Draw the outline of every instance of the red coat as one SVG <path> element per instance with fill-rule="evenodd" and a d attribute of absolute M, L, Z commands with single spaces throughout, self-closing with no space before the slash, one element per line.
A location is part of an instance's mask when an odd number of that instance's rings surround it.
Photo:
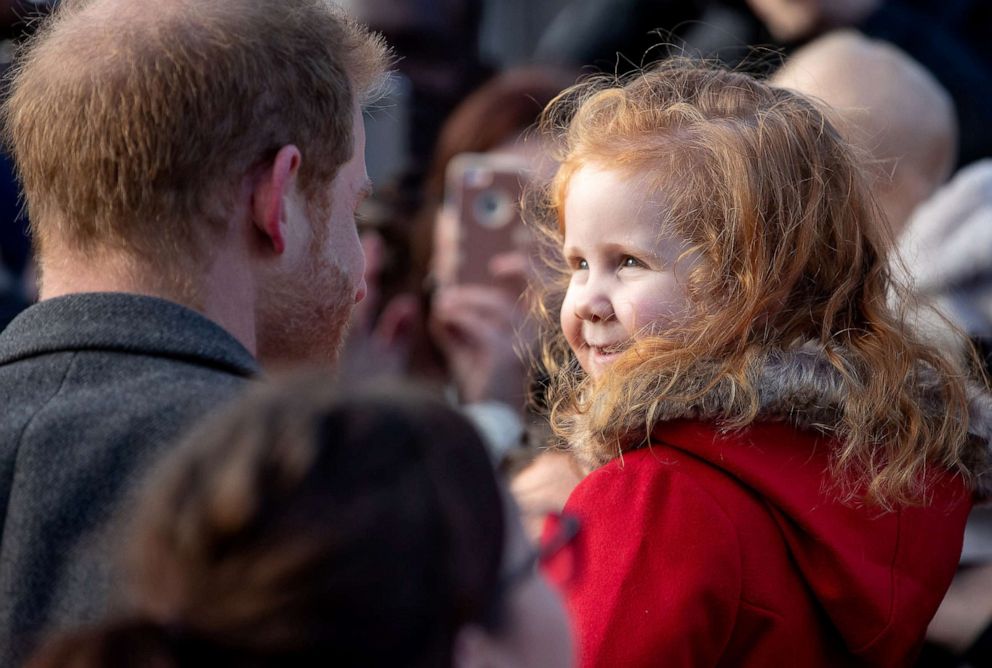
<path fill-rule="evenodd" d="M 676 421 L 657 429 L 652 447 L 628 453 L 592 473 L 575 489 L 565 508 L 583 522 L 573 548 L 548 564 L 552 580 L 569 575 L 561 584 L 573 618 L 583 666 L 611 667 L 658 666 L 910 666 L 957 565 L 971 497 L 960 480 L 934 473 L 929 505 L 888 512 L 838 503 L 824 487 L 830 442 L 781 423 L 761 423 L 728 435 L 700 422 Z"/>

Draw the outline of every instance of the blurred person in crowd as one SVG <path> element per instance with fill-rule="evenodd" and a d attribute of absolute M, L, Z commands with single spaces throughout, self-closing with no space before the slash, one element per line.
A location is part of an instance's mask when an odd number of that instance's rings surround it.
<path fill-rule="evenodd" d="M 987 101 L 987 91 L 992 90 L 992 52 L 988 38 L 992 25 L 992 5 L 982 0 L 965 0 L 950 3 L 937 0 L 747 0 L 755 13 L 762 19 L 775 39 L 785 45 L 796 45 L 836 28 L 854 28 L 870 37 L 890 42 L 903 50 L 934 75 L 947 90 L 953 100 L 959 127 L 957 162 L 959 166 L 992 155 L 992 109 Z"/>
<path fill-rule="evenodd" d="M 426 197 L 420 220 L 419 239 L 430 239 L 429 260 L 421 248 L 421 262 L 427 261 L 432 291 L 428 326 L 433 339 L 443 356 L 444 365 L 464 404 L 495 399 L 522 411 L 525 401 L 526 363 L 514 346 L 517 342 L 528 348 L 532 341 L 515 337 L 524 330 L 527 307 L 522 297 L 530 279 L 526 243 L 518 244 L 513 250 L 473 256 L 468 247 L 474 242 L 471 227 L 486 223 L 476 219 L 480 214 L 458 200 L 465 196 L 450 176 L 454 160 L 476 154 L 474 160 L 469 157 L 467 171 L 478 165 L 484 170 L 519 169 L 522 183 L 519 192 L 513 192 L 517 219 L 529 189 L 540 188 L 555 170 L 540 139 L 528 134 L 546 103 L 575 79 L 568 72 L 539 68 L 526 68 L 503 72 L 469 97 L 447 121 L 441 134 L 425 187 Z M 466 264 L 477 261 L 488 264 L 478 271 Z"/>
<path fill-rule="evenodd" d="M 539 39 L 534 56 L 536 62 L 574 67 L 592 66 L 602 71 L 625 73 L 674 54 L 717 58 L 731 67 L 754 60 L 751 45 L 769 43 L 769 36 L 761 23 L 749 9 L 745 0 L 572 0 L 558 14 Z"/>
<path fill-rule="evenodd" d="M 948 3 L 941 0 L 694 0 L 687 2 L 668 0 L 574 0 L 548 28 L 537 47 L 536 62 L 576 67 L 592 66 L 603 72 L 626 73 L 673 54 L 719 59 L 729 66 L 762 75 L 767 73 L 772 53 L 787 53 L 822 34 L 838 28 L 854 28 L 870 37 L 891 42 L 906 52 L 937 78 L 953 98 L 959 126 L 958 166 L 992 155 L 992 110 L 986 102 L 985 91 L 992 89 L 992 49 L 988 35 L 992 28 L 992 5 L 982 0 L 963 0 Z"/>
<path fill-rule="evenodd" d="M 973 338 L 986 361 L 986 365 L 992 373 L 992 240 L 992 161 L 985 160 L 963 169 L 944 187 L 915 210 L 898 241 L 897 251 L 908 279 L 918 294 L 935 302 L 941 312 Z M 940 330 L 942 323 L 934 318 L 922 322 L 924 327 L 930 328 L 942 343 L 950 345 Z"/>
<path fill-rule="evenodd" d="M 0 291 L 4 296 L 4 303 L 12 306 L 19 303 L 15 310 L 3 310 L 10 315 L 4 318 L 0 315 L 0 330 L 18 312 L 27 306 L 28 289 L 25 285 L 30 266 L 30 239 L 27 229 L 27 221 L 22 209 L 17 181 L 15 177 L 13 163 L 8 154 L 0 152 L 0 277 Z"/>
<path fill-rule="evenodd" d="M 541 222 L 560 273 L 541 285 L 543 345 L 555 433 L 589 472 L 564 506 L 584 524 L 577 559 L 590 566 L 564 584 L 585 665 L 653 666 L 662 664 L 760 666 L 909 665 L 957 567 L 964 528 L 974 493 L 989 494 L 992 396 L 912 328 L 888 297 L 898 286 L 891 273 L 878 208 L 854 151 L 815 104 L 798 94 L 737 73 L 679 58 L 625 79 L 594 78 L 567 91 L 545 113 L 560 161 Z"/>
<path fill-rule="evenodd" d="M 40 302 L 19 315 L 0 336 L 0 459 L 0 664 L 15 664 L 40 631 L 102 616 L 114 582 L 111 560 L 112 518 L 127 505 L 142 474 L 190 421 L 236 394 L 258 370 L 257 358 L 273 366 L 304 360 L 333 361 L 352 306 L 364 296 L 363 260 L 353 214 L 369 186 L 364 168 L 361 105 L 381 77 L 387 58 L 384 44 L 328 1 L 292 0 L 276 10 L 251 0 L 175 1 L 151 5 L 121 0 L 64 3 L 19 57 L 4 110 L 5 133 L 24 187 L 40 273 Z"/>
<path fill-rule="evenodd" d="M 992 564 L 987 559 L 982 562 L 964 562 L 928 629 L 928 642 L 917 664 L 917 668 L 973 668 L 992 665 L 992 571 Z M 986 557 L 989 552 L 986 544 Z"/>
<path fill-rule="evenodd" d="M 953 103 L 946 91 L 932 75 L 901 50 L 883 41 L 870 39 L 853 30 L 839 30 L 816 39 L 792 54 L 770 80 L 773 85 L 795 90 L 828 105 L 824 110 L 849 142 L 866 151 L 869 169 L 874 173 L 873 190 L 886 215 L 893 236 L 898 236 L 916 207 L 933 195 L 949 177 L 956 162 L 957 128 Z"/>
<path fill-rule="evenodd" d="M 513 503 L 502 494 L 482 441 L 467 420 L 443 403 L 396 390 L 338 391 L 328 378 L 316 375 L 260 388 L 192 433 L 151 485 L 136 514 L 130 539 L 131 611 L 117 621 L 55 639 L 29 664 L 32 668 L 146 666 L 422 666 L 551 668 L 572 666 L 572 641 L 562 605 L 534 567 L 552 551 L 564 549 L 577 528 L 564 517 L 541 552 L 526 541 Z"/>
<path fill-rule="evenodd" d="M 8 271 L 2 262 L 0 262 L 0 330 L 1 332 L 12 319 L 29 305 L 22 295 L 20 288 L 12 273 Z"/>
<path fill-rule="evenodd" d="M 405 174 L 401 174 L 399 188 L 416 191 L 425 175 L 424 168 L 429 164 L 434 146 L 445 119 L 465 97 L 493 74 L 492 68 L 481 60 L 479 43 L 485 0 L 335 0 L 373 30 L 382 33 L 398 57 L 397 70 L 410 83 L 407 137 L 408 157 Z"/>
<path fill-rule="evenodd" d="M 19 312 L 25 308 L 34 296 L 32 287 L 27 284 L 31 279 L 30 258 L 30 242 L 27 229 L 27 220 L 22 211 L 18 185 L 15 179 L 13 161 L 4 149 L 0 154 L 0 331 Z M 10 58 L 18 43 L 31 33 L 41 17 L 49 13 L 56 4 L 55 0 L 0 0 L 0 74 L 5 74 L 10 65 Z"/>
<path fill-rule="evenodd" d="M 988 222 L 988 196 L 983 194 L 991 182 L 988 161 L 977 163 L 962 171 L 953 184 L 935 195 L 954 165 L 956 141 L 955 115 L 948 95 L 930 74 L 895 47 L 846 29 L 820 37 L 794 53 L 772 79 L 772 83 L 808 94 L 828 104 L 828 113 L 852 144 L 866 148 L 874 164 L 875 194 L 888 219 L 896 246 L 894 269 L 913 287 L 916 295 L 936 305 L 941 318 L 930 309 L 919 310 L 926 333 L 936 332 L 941 346 L 949 351 L 960 344 L 943 317 L 947 317 L 987 350 L 992 337 L 992 316 L 985 314 L 981 274 L 992 265 Z M 966 529 L 960 570 L 932 623 L 929 638 L 964 655 L 992 619 L 992 597 L 977 595 L 992 588 L 992 571 L 982 565 L 992 562 L 992 525 L 988 511 L 978 507 L 971 513 Z M 934 665 L 936 647 L 926 646 L 920 665 Z"/>
<path fill-rule="evenodd" d="M 527 422 L 525 413 L 528 366 L 517 333 L 525 330 L 527 306 L 521 297 L 527 283 L 526 262 L 519 253 L 493 257 L 484 283 L 467 283 L 456 277 L 462 248 L 461 227 L 466 224 L 451 207 L 445 207 L 446 172 L 453 158 L 468 153 L 517 159 L 539 179 L 550 171 L 541 144 L 526 135 L 545 105 L 575 78 L 569 73 L 547 68 L 520 68 L 502 72 L 465 99 L 444 124 L 424 186 L 423 205 L 415 212 L 377 200 L 366 209 L 375 221 L 364 237 L 370 261 L 366 278 L 373 301 L 359 309 L 343 370 L 358 378 L 379 372 L 406 372 L 439 388 L 452 388 L 459 403 L 473 413 L 498 459 L 520 444 Z M 393 232 L 397 224 L 407 228 L 407 236 Z M 394 270 L 402 263 L 405 273 Z"/>
<path fill-rule="evenodd" d="M 934 303 L 943 317 L 935 317 L 924 310 L 918 324 L 951 351 L 954 343 L 947 320 L 968 334 L 983 357 L 987 372 L 992 373 L 992 161 L 984 160 L 964 168 L 942 189 L 916 209 L 899 239 L 897 248 L 900 265 L 914 290 L 921 298 Z M 930 642 L 919 665 L 931 668 L 992 665 L 992 561 L 992 507 L 977 506 L 971 514 L 965 536 L 960 569 L 932 623 L 928 635 Z"/>
<path fill-rule="evenodd" d="M 870 17 L 887 0 L 794 0 L 747 0 L 754 11 L 767 25 L 772 35 L 783 42 L 793 42 L 833 29 L 858 25 Z"/>

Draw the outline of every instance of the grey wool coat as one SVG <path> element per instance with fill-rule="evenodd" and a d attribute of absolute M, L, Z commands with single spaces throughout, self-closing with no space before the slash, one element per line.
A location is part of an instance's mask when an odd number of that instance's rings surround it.
<path fill-rule="evenodd" d="M 253 356 L 221 327 L 186 307 L 156 298 L 119 293 L 91 293 L 54 298 L 29 307 L 0 334 L 0 666 L 18 665 L 43 632 L 98 620 L 107 613 L 117 580 L 113 556 L 119 545 L 117 529 L 149 467 L 171 448 L 181 432 L 204 413 L 233 397 L 259 369 Z"/>

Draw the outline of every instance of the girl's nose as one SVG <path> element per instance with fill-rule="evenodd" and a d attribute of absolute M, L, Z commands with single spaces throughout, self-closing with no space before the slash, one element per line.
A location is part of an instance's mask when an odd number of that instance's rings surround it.
<path fill-rule="evenodd" d="M 592 321 L 604 321 L 612 319 L 614 313 L 609 295 L 600 281 L 589 280 L 580 290 L 575 301 L 575 316 L 581 320 Z"/>

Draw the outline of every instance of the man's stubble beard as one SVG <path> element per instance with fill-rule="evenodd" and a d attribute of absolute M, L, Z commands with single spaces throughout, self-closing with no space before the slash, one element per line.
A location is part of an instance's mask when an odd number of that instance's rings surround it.
<path fill-rule="evenodd" d="M 337 364 L 354 306 L 355 287 L 341 268 L 322 253 L 323 241 L 316 235 L 312 240 L 305 266 L 297 272 L 270 282 L 262 298 L 259 310 L 257 335 L 258 357 L 264 366 L 287 366 L 304 364 L 325 366 Z"/>

